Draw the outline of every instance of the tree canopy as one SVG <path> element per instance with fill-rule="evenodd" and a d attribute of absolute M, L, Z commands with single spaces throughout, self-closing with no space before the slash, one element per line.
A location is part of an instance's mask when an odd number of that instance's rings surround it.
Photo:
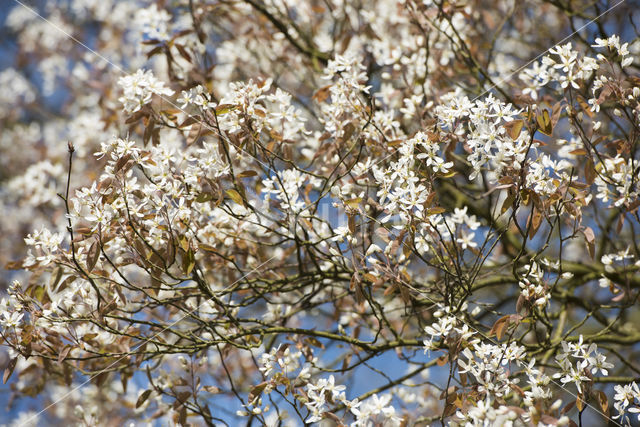
<path fill-rule="evenodd" d="M 640 421 L 640 273 L 640 41 L 637 1 L 529 0 L 205 0 L 12 2 L 5 4 L 0 69 L 0 263 L 7 268 L 1 273 L 0 336 L 9 409 L 6 421 L 22 425 L 355 425 L 456 425 L 483 426 L 628 425 Z"/>

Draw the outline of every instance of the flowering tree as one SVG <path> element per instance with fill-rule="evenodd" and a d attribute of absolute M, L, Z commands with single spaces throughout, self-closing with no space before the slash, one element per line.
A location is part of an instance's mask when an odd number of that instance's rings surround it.
<path fill-rule="evenodd" d="M 299 425 L 327 422 L 331 425 L 626 425 L 638 420 L 640 253 L 640 73 L 637 4 L 581 1 L 299 0 L 82 1 L 25 3 L 16 0 L 5 11 L 3 34 L 7 59 L 0 74 L 0 198 L 4 295 L 0 307 L 0 337 L 6 353 L 4 380 L 12 392 L 11 415 L 20 424 L 120 425 L 126 422 L 186 425 Z"/>

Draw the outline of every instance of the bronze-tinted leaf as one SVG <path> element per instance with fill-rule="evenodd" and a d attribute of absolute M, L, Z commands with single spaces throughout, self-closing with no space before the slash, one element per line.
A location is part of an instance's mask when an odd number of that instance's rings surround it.
<path fill-rule="evenodd" d="M 67 345 L 61 350 L 58 356 L 58 363 L 62 363 L 65 360 L 69 353 L 72 348 L 71 346 Z"/>
<path fill-rule="evenodd" d="M 594 231 L 590 228 L 592 227 L 586 227 L 583 231 L 583 233 L 588 250 L 591 258 L 594 259 L 595 255 L 595 236 Z"/>
<path fill-rule="evenodd" d="M 143 405 L 144 403 L 149 397 L 152 391 L 153 390 L 147 390 L 143 391 L 141 395 L 138 398 L 136 402 L 136 409 Z"/>
<path fill-rule="evenodd" d="M 87 270 L 90 272 L 94 269 L 100 255 L 100 247 L 97 240 L 93 242 L 88 251 L 86 257 Z"/>
<path fill-rule="evenodd" d="M 585 178 L 586 182 L 590 185 L 594 183 L 596 176 L 597 178 L 597 173 L 594 164 L 593 160 L 590 158 L 588 158 L 585 164 L 584 172 L 585 174 Z"/>
<path fill-rule="evenodd" d="M 240 172 L 237 176 L 240 178 L 246 178 L 258 175 L 256 171 L 250 170 L 245 170 L 247 171 Z"/>
<path fill-rule="evenodd" d="M 226 189 L 226 194 L 236 203 L 240 205 L 244 205 L 243 199 L 239 192 L 234 189 L 228 189 L 227 191 Z"/>
<path fill-rule="evenodd" d="M 542 113 L 537 115 L 536 119 L 538 126 L 538 130 L 542 133 L 549 136 L 552 134 L 553 128 L 548 110 L 544 109 Z"/>
<path fill-rule="evenodd" d="M 516 140 L 520 134 L 523 128 L 524 123 L 523 120 L 513 120 L 509 122 L 508 122 L 503 125 L 507 132 L 507 133 L 512 140 Z"/>
<path fill-rule="evenodd" d="M 10 360 L 6 368 L 5 369 L 3 376 L 3 383 L 6 384 L 6 383 L 12 374 L 17 362 L 17 356 Z"/>
<path fill-rule="evenodd" d="M 538 209 L 534 207 L 532 211 L 530 216 L 529 239 L 533 239 L 533 238 L 537 232 L 541 224 L 542 220 L 542 214 Z"/>

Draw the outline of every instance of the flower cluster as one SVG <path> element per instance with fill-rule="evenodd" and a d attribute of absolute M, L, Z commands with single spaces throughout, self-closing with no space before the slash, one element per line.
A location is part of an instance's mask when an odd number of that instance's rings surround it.
<path fill-rule="evenodd" d="M 640 401 L 632 364 L 613 361 L 632 359 L 640 339 L 633 326 L 640 285 L 638 251 L 640 81 L 635 63 L 640 43 L 608 35 L 590 41 L 593 28 L 540 54 L 537 47 L 551 45 L 547 35 L 563 33 L 571 11 L 540 2 L 484 2 L 419 0 L 186 2 L 68 1 L 37 2 L 37 10 L 18 5 L 7 14 L 5 35 L 11 48 L 0 72 L 0 233 L 0 265 L 7 266 L 0 303 L 0 342 L 9 347 L 6 373 L 15 402 L 28 395 L 37 403 L 61 401 L 38 416 L 38 424 L 89 425 L 156 420 L 163 425 L 236 424 L 240 416 L 263 425 L 335 424 L 360 426 L 440 423 L 446 425 L 566 425 L 608 413 L 610 400 L 620 422 L 636 422 Z M 633 10 L 625 3 L 603 15 L 594 4 L 581 8 L 581 17 L 598 16 L 601 29 L 629 33 L 619 15 Z M 105 57 L 136 71 L 126 76 Z"/>
<path fill-rule="evenodd" d="M 585 388 L 591 386 L 592 376 L 600 371 L 601 375 L 608 376 L 608 369 L 613 368 L 613 364 L 606 362 L 606 358 L 601 352 L 597 351 L 597 346 L 593 343 L 587 346 L 583 341 L 583 337 L 581 334 L 578 341 L 574 343 L 562 341 L 562 351 L 556 355 L 556 359 L 561 371 L 553 375 L 554 378 L 559 378 L 563 384 L 574 383 L 578 393 L 585 393 Z"/>
<path fill-rule="evenodd" d="M 625 412 L 637 414 L 638 419 L 640 422 L 640 389 L 636 383 L 632 382 L 633 383 L 622 385 L 615 385 L 614 408 L 617 410 L 618 414 L 613 416 L 613 419 L 619 419 L 622 423 L 627 418 Z"/>
<path fill-rule="evenodd" d="M 135 113 L 145 105 L 151 102 L 153 95 L 166 96 L 171 96 L 175 93 L 171 89 L 164 87 L 164 82 L 156 78 L 151 70 L 138 70 L 134 74 L 122 77 L 118 80 L 118 84 L 123 88 L 123 96 L 117 100 L 123 104 L 125 113 Z"/>
<path fill-rule="evenodd" d="M 522 290 L 521 297 L 529 305 L 542 309 L 548 305 L 551 297 L 548 289 L 543 280 L 544 273 L 538 264 L 534 261 L 529 265 L 525 266 L 526 274 L 519 283 L 519 285 Z"/>

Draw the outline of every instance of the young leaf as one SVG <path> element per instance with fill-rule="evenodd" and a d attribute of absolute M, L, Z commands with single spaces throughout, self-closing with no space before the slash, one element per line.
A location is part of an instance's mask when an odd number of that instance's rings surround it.
<path fill-rule="evenodd" d="M 100 248 L 97 240 L 92 243 L 87 253 L 86 260 L 87 268 L 89 272 L 93 271 L 98 260 L 100 255 Z"/>
<path fill-rule="evenodd" d="M 507 133 L 512 140 L 516 140 L 520 134 L 523 128 L 524 123 L 523 120 L 514 120 L 509 122 L 508 122 L 503 125 L 507 132 Z"/>
<path fill-rule="evenodd" d="M 242 197 L 235 189 L 228 189 L 227 191 L 226 189 L 226 194 L 236 203 L 240 205 L 244 205 Z"/>
<path fill-rule="evenodd" d="M 537 115 L 536 119 L 538 126 L 538 130 L 542 133 L 549 136 L 552 134 L 553 128 L 548 110 L 544 109 L 542 113 Z"/>
<path fill-rule="evenodd" d="M 148 389 L 144 391 L 143 391 L 141 395 L 138 398 L 136 402 L 136 409 L 143 405 L 144 403 L 149 397 L 152 391 L 153 390 Z"/>

